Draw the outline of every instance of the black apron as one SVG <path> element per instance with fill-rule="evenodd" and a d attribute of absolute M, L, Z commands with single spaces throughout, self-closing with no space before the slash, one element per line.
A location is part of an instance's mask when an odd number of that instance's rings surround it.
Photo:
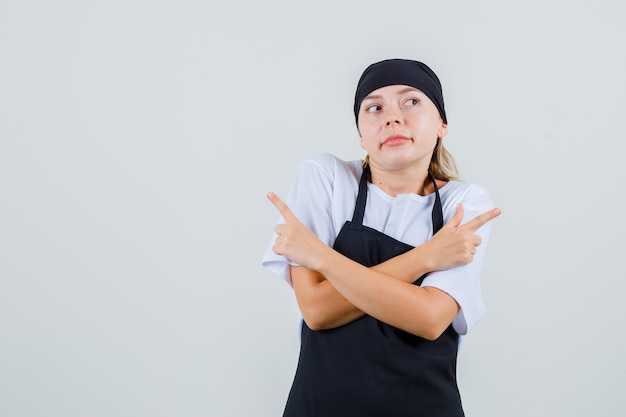
<path fill-rule="evenodd" d="M 296 373 L 283 417 L 464 417 L 456 381 L 456 363 L 458 348 L 458 335 L 450 325 L 436 341 L 429 341 L 386 324 L 367 315 L 341 327 L 313 332 L 303 321 L 302 326 L 300 355 Z M 414 248 L 362 224 L 366 203 L 369 168 L 366 166 L 360 180 L 357 201 L 352 221 L 346 221 L 335 241 L 334 249 L 346 256 L 368 267 L 378 264 Z M 433 234 L 443 226 L 441 202 L 435 179 L 430 175 L 435 188 L 435 202 L 432 212 Z M 423 276 L 413 283 L 420 286 Z"/>

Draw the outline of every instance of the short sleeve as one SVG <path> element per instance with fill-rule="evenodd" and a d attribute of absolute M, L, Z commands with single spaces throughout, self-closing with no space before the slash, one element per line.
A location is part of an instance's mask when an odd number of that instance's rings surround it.
<path fill-rule="evenodd" d="M 332 219 L 332 203 L 334 188 L 334 157 L 328 154 L 320 154 L 303 161 L 300 165 L 296 177 L 285 200 L 287 204 L 299 220 L 305 225 L 323 242 L 330 246 L 334 244 L 336 235 Z M 275 254 L 272 250 L 276 237 L 274 233 L 262 259 L 262 265 L 285 280 L 290 285 L 292 285 L 289 265 L 296 265 L 292 261 L 280 255 Z M 278 224 L 282 223 L 283 219 L 279 218 Z"/>
<path fill-rule="evenodd" d="M 480 282 L 480 274 L 485 257 L 487 245 L 493 224 L 489 222 L 477 231 L 482 240 L 471 263 L 446 270 L 432 272 L 424 280 L 422 286 L 428 286 L 435 287 L 449 294 L 460 305 L 460 310 L 452 323 L 455 331 L 461 335 L 465 335 L 486 313 Z M 476 185 L 469 185 L 461 194 L 455 193 L 447 197 L 446 208 L 444 215 L 446 221 L 455 213 L 457 201 L 462 203 L 464 208 L 464 223 L 494 207 L 491 198 L 483 188 Z"/>

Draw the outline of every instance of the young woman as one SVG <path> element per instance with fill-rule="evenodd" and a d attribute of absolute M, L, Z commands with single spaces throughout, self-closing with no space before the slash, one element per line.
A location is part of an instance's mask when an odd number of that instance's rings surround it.
<path fill-rule="evenodd" d="M 448 129 L 440 81 L 427 65 L 413 60 L 394 59 L 374 63 L 365 70 L 356 89 L 354 111 L 362 147 L 368 153 L 365 161 L 344 161 L 324 153 L 303 161 L 286 203 L 273 193 L 267 194 L 282 216 L 262 263 L 293 286 L 303 318 L 299 364 L 283 416 L 291 417 L 402 416 L 455 417 L 464 415 L 456 382 L 456 362 L 459 340 L 484 314 L 479 276 L 492 219 L 500 214 L 483 187 L 458 181 L 454 161 L 442 144 Z"/>

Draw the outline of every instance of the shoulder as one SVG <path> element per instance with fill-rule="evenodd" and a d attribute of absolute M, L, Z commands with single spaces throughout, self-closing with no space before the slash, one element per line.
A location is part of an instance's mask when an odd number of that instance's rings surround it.
<path fill-rule="evenodd" d="M 357 160 L 351 161 L 345 161 L 330 153 L 317 153 L 306 158 L 301 162 L 300 166 L 313 166 L 319 169 L 329 171 L 354 170 L 355 167 L 360 166 L 361 162 Z"/>
<path fill-rule="evenodd" d="M 301 161 L 299 171 L 300 175 L 325 178 L 333 182 L 337 180 L 341 180 L 347 178 L 358 178 L 362 172 L 361 161 L 357 160 L 349 161 L 342 160 L 336 156 L 329 153 L 318 153 L 310 156 Z"/>
<path fill-rule="evenodd" d="M 486 189 L 478 184 L 460 181 L 452 180 L 445 185 L 441 190 L 442 198 L 449 199 L 454 199 L 459 200 L 456 202 L 461 202 L 474 199 L 481 200 L 490 201 L 491 199 L 490 195 Z"/>
<path fill-rule="evenodd" d="M 457 203 L 463 204 L 464 209 L 467 219 L 484 212 L 494 207 L 493 201 L 490 195 L 486 189 L 478 184 L 453 180 L 447 183 L 440 191 L 445 219 L 447 219 L 453 215 L 456 210 Z"/>
<path fill-rule="evenodd" d="M 484 194 L 488 194 L 486 189 L 480 185 L 474 183 L 456 180 L 452 180 L 447 183 L 443 189 L 447 191 L 451 191 L 455 193 L 460 193 L 474 195 Z"/>

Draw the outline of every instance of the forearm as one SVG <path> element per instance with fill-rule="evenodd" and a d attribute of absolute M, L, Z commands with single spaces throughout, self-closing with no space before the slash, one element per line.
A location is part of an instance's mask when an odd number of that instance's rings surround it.
<path fill-rule="evenodd" d="M 292 266 L 291 271 L 292 281 L 298 304 L 300 310 L 303 318 L 307 325 L 313 330 L 320 330 L 333 328 L 341 326 L 351 322 L 363 316 L 365 314 L 349 302 L 336 290 L 326 278 L 317 271 L 313 271 L 303 267 L 296 267 Z"/>
<path fill-rule="evenodd" d="M 372 266 L 371 269 L 378 272 L 406 283 L 412 283 L 426 273 L 435 270 L 431 264 L 427 252 L 426 243 L 377 265 Z"/>
<path fill-rule="evenodd" d="M 334 251 L 329 251 L 319 264 L 319 270 L 337 292 L 342 296 L 355 308 L 386 323 L 416 335 L 430 339 L 436 339 L 450 323 L 458 311 L 459 307 L 453 299 L 441 291 L 434 288 L 423 288 L 410 284 L 411 280 L 401 280 L 383 273 L 373 268 L 367 268 L 349 259 Z M 411 275 L 405 274 L 405 278 Z"/>
<path fill-rule="evenodd" d="M 366 314 L 349 302 L 321 273 L 301 267 L 291 267 L 292 280 L 301 312 L 307 325 L 314 330 L 334 328 L 351 322 Z M 423 274 L 427 272 L 429 267 L 424 250 L 421 246 L 373 267 L 371 269 L 379 273 L 396 279 L 406 283 L 412 283 Z"/>

